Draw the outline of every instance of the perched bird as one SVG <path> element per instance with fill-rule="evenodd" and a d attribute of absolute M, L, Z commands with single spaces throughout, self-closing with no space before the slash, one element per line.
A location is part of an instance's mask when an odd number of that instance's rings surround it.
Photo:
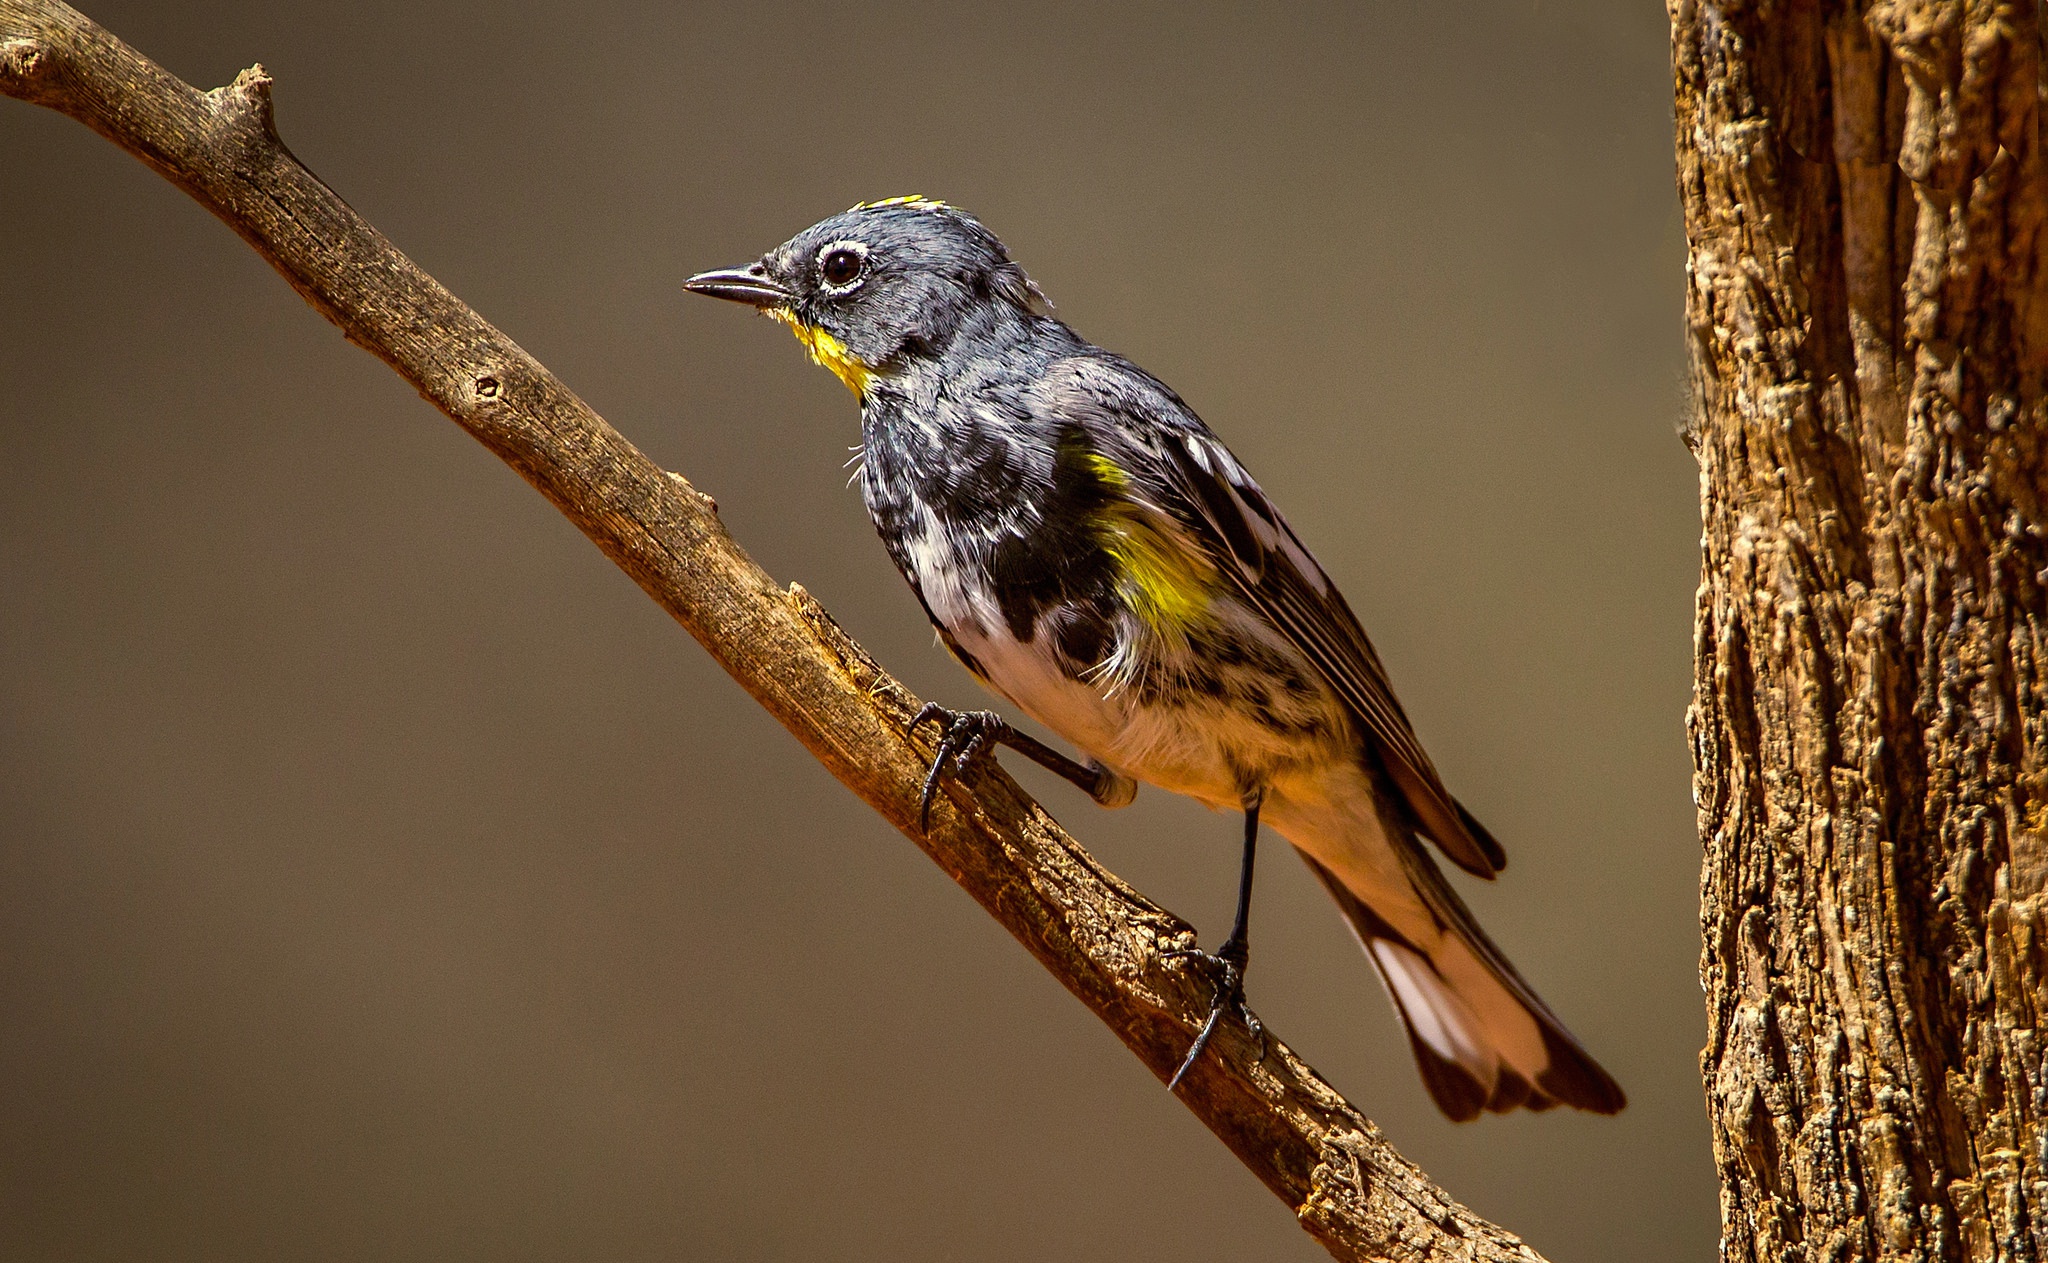
<path fill-rule="evenodd" d="M 1485 935 L 1425 850 L 1425 837 L 1462 869 L 1490 879 L 1506 862 L 1501 846 L 1446 790 L 1391 690 L 1379 658 L 1335 585 L 1237 459 L 1173 391 L 1134 364 L 1089 343 L 1052 315 L 1042 293 L 978 219 L 936 200 L 908 196 L 859 205 L 805 230 L 748 266 L 694 275 L 688 290 L 750 305 L 783 324 L 861 401 L 863 499 L 884 544 L 953 655 L 986 685 L 1085 753 L 1085 765 L 1042 745 L 989 712 L 925 709 L 944 734 L 925 787 L 925 811 L 940 777 L 999 743 L 1015 747 L 1115 807 L 1131 801 L 1140 780 L 1244 816 L 1242 866 L 1235 926 L 1214 957 L 1216 999 L 1174 1082 L 1194 1064 L 1224 1012 L 1237 1009 L 1256 1032 L 1242 989 L 1254 855 L 1262 820 L 1290 840 L 1339 904 L 1403 1018 L 1424 1083 L 1449 1117 L 1561 1104 L 1613 1114 L 1626 1099 Z"/>

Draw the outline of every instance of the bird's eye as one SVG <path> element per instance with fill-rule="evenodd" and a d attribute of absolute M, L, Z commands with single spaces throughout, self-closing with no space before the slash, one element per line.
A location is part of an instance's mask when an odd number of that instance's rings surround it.
<path fill-rule="evenodd" d="M 836 288 L 849 285 L 861 276 L 865 266 L 865 259 L 862 253 L 850 247 L 840 246 L 827 249 L 820 258 L 820 274 L 825 283 Z"/>

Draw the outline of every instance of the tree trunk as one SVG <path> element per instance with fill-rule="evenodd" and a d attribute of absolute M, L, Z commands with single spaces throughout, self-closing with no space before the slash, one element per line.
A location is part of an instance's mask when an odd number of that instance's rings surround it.
<path fill-rule="evenodd" d="M 1714 5 L 1672 0 L 1679 184 L 1689 243 L 1687 314 L 1696 404 L 1687 435 L 1701 466 L 1704 572 L 1697 606 L 1695 702 L 1689 718 L 1704 861 L 1702 915 L 1709 1035 L 1702 1064 L 1722 1188 L 1726 1260 L 2048 1259 L 2048 998 L 2048 397 L 2041 10 L 2027 3 Z"/>

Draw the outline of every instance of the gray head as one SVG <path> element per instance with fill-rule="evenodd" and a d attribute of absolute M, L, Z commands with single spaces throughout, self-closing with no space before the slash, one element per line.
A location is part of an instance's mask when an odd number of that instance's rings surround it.
<path fill-rule="evenodd" d="M 934 353 L 946 346 L 965 320 L 994 306 L 1028 316 L 1045 298 L 992 232 L 964 211 L 921 197 L 901 197 L 857 206 L 811 226 L 748 267 L 701 273 L 684 283 L 690 291 L 749 304 L 790 325 L 818 362 L 833 370 L 858 395 L 869 377 L 903 357 Z"/>

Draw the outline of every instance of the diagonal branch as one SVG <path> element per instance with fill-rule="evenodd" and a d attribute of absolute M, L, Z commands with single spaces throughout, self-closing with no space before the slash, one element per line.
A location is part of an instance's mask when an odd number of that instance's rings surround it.
<path fill-rule="evenodd" d="M 921 847 L 1164 1080 L 1175 1067 L 1207 1012 L 1208 982 L 1160 951 L 1193 943 L 1193 931 L 1106 871 L 999 770 L 985 767 L 964 787 L 951 785 L 928 834 L 917 827 L 920 780 L 931 750 L 904 733 L 917 701 L 873 662 L 800 587 L 780 588 L 725 532 L 711 500 L 649 460 L 532 357 L 419 269 L 292 156 L 273 127 L 269 77 L 257 66 L 209 93 L 188 86 L 69 7 L 51 0 L 0 0 L 0 92 L 71 115 L 150 165 L 233 228 L 348 338 L 380 358 L 541 492 L 668 612 L 839 779 Z M 1457 1204 L 1389 1146 L 1376 1127 L 1275 1039 L 1262 1061 L 1243 1029 L 1231 1024 L 1187 1077 L 1180 1098 L 1338 1259 L 1541 1261 L 1524 1243 Z"/>

